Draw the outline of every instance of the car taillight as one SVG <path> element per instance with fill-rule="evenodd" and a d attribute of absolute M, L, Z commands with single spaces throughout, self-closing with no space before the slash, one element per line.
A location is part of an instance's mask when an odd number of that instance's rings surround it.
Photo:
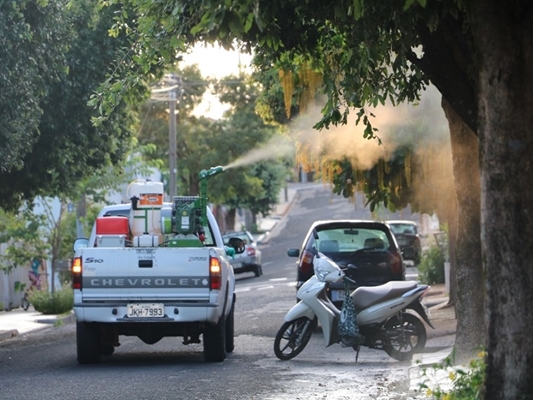
<path fill-rule="evenodd" d="M 210 259 L 210 289 L 213 290 L 219 290 L 221 289 L 222 277 L 221 262 L 219 261 L 221 260 L 216 257 L 211 256 Z"/>
<path fill-rule="evenodd" d="M 301 261 L 301 263 L 299 267 L 302 273 L 307 273 L 305 274 L 313 273 L 313 259 L 314 257 L 312 253 L 307 250 L 304 250 L 302 254 Z"/>
<path fill-rule="evenodd" d="M 247 247 L 247 255 L 250 256 L 254 256 L 256 252 L 254 248 L 250 246 L 251 247 Z"/>
<path fill-rule="evenodd" d="M 81 257 L 75 257 L 72 261 L 71 265 L 72 281 L 72 288 L 81 290 L 82 288 L 82 261 Z"/>
<path fill-rule="evenodd" d="M 391 252 L 391 270 L 393 274 L 403 274 L 403 266 L 402 259 L 399 253 L 395 252 Z"/>

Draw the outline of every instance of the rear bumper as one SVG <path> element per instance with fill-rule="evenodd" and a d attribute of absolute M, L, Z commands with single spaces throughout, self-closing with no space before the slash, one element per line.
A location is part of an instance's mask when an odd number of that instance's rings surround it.
<path fill-rule="evenodd" d="M 236 258 L 229 263 L 236 264 L 251 265 L 255 265 L 260 263 L 260 260 L 255 256 L 245 256 L 237 258 Z"/>
<path fill-rule="evenodd" d="M 256 257 L 244 257 L 236 259 L 235 259 L 232 264 L 233 269 L 235 273 L 250 272 L 254 272 L 255 267 L 259 264 Z"/>
<path fill-rule="evenodd" d="M 78 322 L 122 323 L 168 323 L 203 322 L 216 323 L 219 319 L 223 312 L 222 307 L 215 304 L 209 304 L 195 305 L 180 303 L 165 303 L 165 313 L 164 317 L 156 318 L 127 318 L 127 304 L 89 304 L 83 303 L 74 305 L 74 312 Z"/>

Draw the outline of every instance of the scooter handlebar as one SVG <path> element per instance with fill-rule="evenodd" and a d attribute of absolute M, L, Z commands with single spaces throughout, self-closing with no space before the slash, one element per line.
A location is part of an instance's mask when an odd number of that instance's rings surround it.
<path fill-rule="evenodd" d="M 345 275 L 344 278 L 346 280 L 350 282 L 351 283 L 355 284 L 356 282 L 356 281 L 352 279 Z"/>

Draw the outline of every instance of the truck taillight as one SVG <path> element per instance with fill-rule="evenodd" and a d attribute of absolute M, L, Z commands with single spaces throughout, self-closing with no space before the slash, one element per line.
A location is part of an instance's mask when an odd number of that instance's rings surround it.
<path fill-rule="evenodd" d="M 71 267 L 72 279 L 72 285 L 73 289 L 77 289 L 81 290 L 82 288 L 82 262 L 81 257 L 75 257 L 72 261 Z"/>
<path fill-rule="evenodd" d="M 256 252 L 254 247 L 248 246 L 247 249 L 247 255 L 250 256 L 255 256 Z"/>
<path fill-rule="evenodd" d="M 221 289 L 222 279 L 222 272 L 220 260 L 216 257 L 211 256 L 210 259 L 210 289 L 213 290 L 217 290 Z"/>

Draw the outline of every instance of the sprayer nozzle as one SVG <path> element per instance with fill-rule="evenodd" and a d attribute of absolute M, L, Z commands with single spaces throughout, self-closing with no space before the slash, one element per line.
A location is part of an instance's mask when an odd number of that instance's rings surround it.
<path fill-rule="evenodd" d="M 198 176 L 200 180 L 209 177 L 216 175 L 224 171 L 223 167 L 221 166 L 216 166 L 218 167 L 213 167 L 208 170 L 201 170 Z"/>

